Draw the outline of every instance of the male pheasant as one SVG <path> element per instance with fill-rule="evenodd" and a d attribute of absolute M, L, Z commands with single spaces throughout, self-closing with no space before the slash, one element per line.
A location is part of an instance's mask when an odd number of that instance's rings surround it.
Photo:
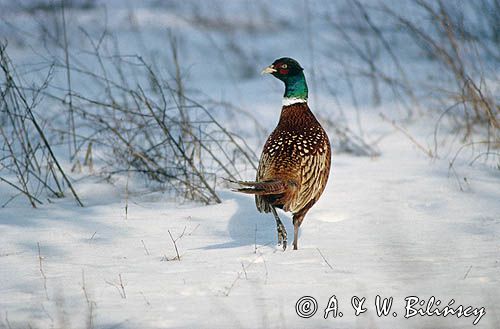
<path fill-rule="evenodd" d="M 248 182 L 242 181 L 236 182 L 241 186 L 235 190 L 244 193 L 254 194 L 257 208 L 261 212 L 272 212 L 276 220 L 278 235 L 278 245 L 283 244 L 283 251 L 287 246 L 287 232 L 276 211 L 276 207 L 293 213 L 294 236 L 293 249 L 297 249 L 298 230 L 308 210 L 314 205 L 321 195 L 327 183 L 331 161 L 331 150 L 328 136 L 307 105 L 308 90 L 302 68 L 297 61 L 290 58 L 279 58 L 271 65 L 263 70 L 262 73 L 269 73 L 285 83 L 285 90 L 280 119 L 278 125 L 268 138 L 262 152 L 255 182 Z"/>

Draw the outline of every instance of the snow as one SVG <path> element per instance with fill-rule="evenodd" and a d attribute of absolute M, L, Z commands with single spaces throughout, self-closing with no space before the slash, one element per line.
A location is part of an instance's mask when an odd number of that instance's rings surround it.
<path fill-rule="evenodd" d="M 341 326 L 421 327 L 425 325 L 440 327 L 469 328 L 474 318 L 435 317 L 404 319 L 404 297 L 416 295 L 423 299 L 433 296 L 445 302 L 454 299 L 460 304 L 486 307 L 486 314 L 478 324 L 485 328 L 495 328 L 499 291 L 499 224 L 498 177 L 485 170 L 475 170 L 465 167 L 471 190 L 465 193 L 458 190 L 453 178 L 447 178 L 445 161 L 431 162 L 397 134 L 392 134 L 384 143 L 383 156 L 375 159 L 338 155 L 334 157 L 332 177 L 322 198 L 310 212 L 301 228 L 298 251 L 281 251 L 276 245 L 275 223 L 272 216 L 257 213 L 252 198 L 221 190 L 222 204 L 204 207 L 188 205 L 180 206 L 162 201 L 161 196 L 149 195 L 150 202 L 132 198 L 125 217 L 123 196 L 111 197 L 108 184 L 76 185 L 89 206 L 79 209 L 68 199 L 37 209 L 11 205 L 0 212 L 1 251 L 0 260 L 0 308 L 14 328 L 27 323 L 37 327 L 61 326 L 62 321 L 73 327 L 83 327 L 89 316 L 83 285 L 93 306 L 93 317 L 96 327 L 153 328 L 276 328 L 292 326 L 330 327 L 335 324 Z M 303 295 L 314 296 L 320 305 L 320 312 L 311 319 L 300 319 L 295 313 L 295 302 Z M 401 315 L 397 318 L 378 318 L 371 303 L 377 295 L 394 297 L 394 311 Z M 336 295 L 345 317 L 324 320 L 320 314 L 331 295 Z M 367 297 L 368 312 L 356 318 L 350 310 L 350 297 Z M 39 264 L 37 242 L 40 247 L 47 288 L 47 298 Z M 175 260 L 176 253 L 168 230 L 177 241 L 181 261 Z M 126 298 L 122 298 L 118 287 L 121 274 Z M 284 221 L 288 231 L 293 232 L 289 215 Z"/>
<path fill-rule="evenodd" d="M 134 182 L 134 192 L 129 195 L 124 192 L 125 177 L 110 184 L 94 176 L 77 179 L 75 187 L 86 206 L 80 209 L 71 198 L 55 200 L 34 210 L 19 196 L 0 211 L 0 328 L 334 328 L 472 328 L 475 317 L 415 316 L 405 320 L 405 297 L 416 296 L 427 301 L 432 295 L 446 305 L 454 298 L 455 304 L 485 309 L 486 313 L 476 326 L 480 328 L 499 328 L 500 318 L 500 175 L 498 170 L 486 164 L 470 166 L 471 155 L 462 152 L 454 164 L 455 176 L 449 168 L 449 156 L 431 160 L 407 138 L 375 113 L 382 112 L 392 118 L 405 116 L 392 107 L 375 108 L 362 104 L 360 119 L 364 134 L 373 137 L 384 136 L 378 144 L 382 156 L 373 158 L 334 153 L 330 179 L 322 197 L 307 215 L 300 231 L 298 251 L 277 247 L 275 222 L 271 215 L 257 213 L 252 196 L 235 194 L 220 186 L 221 204 L 205 206 L 173 200 L 160 192 L 150 191 Z M 166 9 L 156 10 L 145 5 L 134 12 L 137 24 L 154 35 L 145 38 L 155 41 L 164 25 L 175 26 L 192 37 L 191 49 L 206 48 L 205 54 L 191 52 L 184 60 L 191 65 L 190 77 L 211 61 L 220 60 L 194 81 L 192 87 L 241 103 L 237 105 L 248 109 L 270 130 L 278 119 L 283 85 L 257 75 L 237 83 L 234 75 L 226 75 L 218 54 L 195 28 Z M 297 41 L 286 36 L 273 52 L 271 45 L 278 35 L 254 37 L 263 41 L 248 47 L 268 47 L 255 62 L 255 71 L 271 63 Z M 406 127 L 417 140 L 433 145 L 434 119 L 425 116 L 423 120 Z M 299 318 L 294 307 L 301 296 L 312 296 L 318 301 L 318 311 L 312 318 Z M 391 315 L 378 317 L 373 304 L 377 295 L 394 298 Z M 117 16 L 109 15 L 110 29 L 124 29 L 123 45 L 128 43 L 125 19 L 127 6 L 119 8 Z M 336 296 L 342 317 L 323 319 L 323 313 L 332 295 Z M 311 105 L 313 112 L 329 113 L 324 108 L 333 101 L 328 95 L 320 94 Z M 353 296 L 366 297 L 367 313 L 356 316 L 350 302 Z M 76 13 L 80 24 L 94 24 L 92 12 Z M 299 54 L 286 54 L 303 60 L 307 75 L 308 51 L 294 49 Z M 291 240 L 293 232 L 290 215 L 280 212 Z M 13 192 L 5 185 L 0 185 L 0 200 L 7 200 Z M 131 42 L 127 46 L 127 53 L 139 52 L 141 48 Z M 354 122 L 355 111 L 345 105 L 348 119 Z M 265 141 L 252 136 L 258 152 Z M 29 58 L 28 50 L 18 49 L 20 58 Z M 228 11 L 237 10 L 245 3 L 237 2 Z M 287 16 L 288 8 L 280 12 L 280 18 Z M 242 122 L 230 122 L 236 130 Z M 188 10 L 182 6 L 170 10 Z M 285 5 L 280 2 L 273 9 Z"/>

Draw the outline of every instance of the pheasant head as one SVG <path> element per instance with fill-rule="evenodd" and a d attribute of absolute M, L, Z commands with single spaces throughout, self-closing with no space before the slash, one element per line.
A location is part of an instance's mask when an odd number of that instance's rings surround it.
<path fill-rule="evenodd" d="M 307 84 L 303 73 L 303 69 L 297 61 L 291 58 L 284 57 L 276 60 L 262 71 L 262 74 L 268 73 L 271 74 L 278 79 L 284 82 L 285 86 L 285 90 L 283 102 L 284 105 L 289 105 L 297 103 L 303 103 L 307 102 L 308 92 Z"/>

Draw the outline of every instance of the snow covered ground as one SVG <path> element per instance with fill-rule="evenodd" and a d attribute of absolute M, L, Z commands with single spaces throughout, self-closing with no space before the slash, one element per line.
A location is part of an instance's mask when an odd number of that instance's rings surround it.
<path fill-rule="evenodd" d="M 152 201 L 131 199 L 126 219 L 123 198 L 106 185 L 83 185 L 77 186 L 89 206 L 79 209 L 69 199 L 36 210 L 12 205 L 1 211 L 0 287 L 2 294 L 0 304 L 4 327 L 9 320 L 12 327 L 84 327 L 89 318 L 90 304 L 95 328 L 216 328 L 355 327 L 413 328 L 432 327 L 469 328 L 476 317 L 413 317 L 405 320 L 405 297 L 416 296 L 426 300 L 433 295 L 445 304 L 454 299 L 456 305 L 484 307 L 487 313 L 480 320 L 478 327 L 493 328 L 498 326 L 500 225 L 499 180 L 496 172 L 459 168 L 468 176 L 470 191 L 460 192 L 453 178 L 447 178 L 447 163 L 442 161 L 430 162 L 398 134 L 393 134 L 382 143 L 384 156 L 374 159 L 338 155 L 334 159 L 333 175 L 321 200 L 311 211 L 301 229 L 299 250 L 282 252 L 276 245 L 275 224 L 271 216 L 256 213 L 252 198 L 222 191 L 223 204 L 205 207 L 178 206 L 162 201 L 161 196 L 150 196 Z M 319 305 L 319 312 L 312 318 L 300 319 L 295 312 L 295 302 L 304 295 L 315 296 Z M 375 296 L 394 297 L 393 309 L 399 315 L 379 318 L 374 311 Z M 332 294 L 338 298 L 342 318 L 323 318 L 323 310 Z M 351 296 L 366 297 L 367 312 L 356 317 L 350 303 Z M 176 239 L 181 261 L 175 260 L 176 252 L 168 232 Z M 293 228 L 287 216 L 285 223 L 290 233 Z M 42 276 L 37 243 L 40 247 Z"/>
<path fill-rule="evenodd" d="M 74 186 L 87 207 L 79 208 L 70 197 L 33 209 L 19 197 L 0 210 L 0 328 L 382 328 L 472 328 L 475 319 L 479 328 L 500 328 L 500 174 L 498 169 L 478 163 L 470 167 L 471 155 L 463 151 L 454 163 L 454 171 L 449 171 L 449 157 L 430 159 L 399 131 L 378 116 L 381 111 L 391 118 L 404 116 L 391 108 L 373 108 L 363 104 L 360 118 L 365 136 L 383 137 L 378 145 L 382 156 L 373 158 L 334 153 L 330 181 L 321 199 L 308 214 L 301 228 L 298 251 L 276 248 L 275 222 L 271 215 L 258 214 L 251 196 L 239 195 L 219 187 L 222 204 L 207 206 L 174 202 L 160 192 L 124 194 L 123 179 L 112 185 L 92 177 L 78 180 Z M 184 59 L 194 65 L 190 72 L 194 88 L 228 98 L 242 108 L 251 108 L 269 131 L 277 121 L 280 109 L 281 85 L 267 77 L 252 76 L 240 82 L 219 62 L 196 79 L 196 68 L 216 59 L 219 53 L 211 49 L 206 58 L 191 54 Z M 291 49 L 289 56 L 303 58 L 307 76 L 309 52 L 292 47 L 295 40 L 288 35 L 274 50 L 270 45 L 281 38 L 263 35 L 248 40 L 251 48 L 266 47 L 265 54 L 255 59 L 255 67 L 264 67 Z M 405 316 L 406 297 L 415 296 L 426 302 L 433 296 L 441 301 L 440 309 L 447 305 L 454 309 L 470 306 L 468 316 Z M 149 26 L 143 30 L 157 36 L 169 12 L 182 9 L 150 9 L 146 6 L 134 12 L 140 22 L 147 20 Z M 425 144 L 432 144 L 435 118 L 425 118 L 406 127 L 413 137 Z M 309 318 L 298 317 L 295 304 L 302 296 L 313 296 L 318 304 L 317 312 Z M 383 298 L 393 297 L 393 307 L 387 316 L 378 316 L 374 305 L 377 295 Z M 333 102 L 326 95 L 316 95 L 318 111 L 325 115 Z M 355 316 L 351 300 L 355 296 L 365 299 L 366 313 Z M 109 7 L 110 29 L 121 30 L 125 24 L 121 14 L 114 15 Z M 73 15 L 90 28 L 96 13 L 91 11 Z M 338 317 L 323 313 L 334 294 L 338 302 Z M 187 28 L 197 47 L 205 47 L 206 39 Z M 5 201 L 13 192 L 6 185 L 0 185 L 0 198 Z M 290 216 L 282 214 L 288 232 L 293 232 Z M 20 47 L 19 58 L 30 57 Z M 140 52 L 130 44 L 127 52 Z M 256 140 L 257 153 L 264 141 Z M 354 109 L 347 114 L 354 118 Z"/>

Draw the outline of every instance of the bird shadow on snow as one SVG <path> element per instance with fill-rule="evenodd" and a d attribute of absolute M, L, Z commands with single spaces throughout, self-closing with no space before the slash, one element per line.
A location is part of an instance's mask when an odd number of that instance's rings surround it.
<path fill-rule="evenodd" d="M 227 201 L 232 201 L 236 203 L 236 210 L 229 220 L 227 228 L 228 237 L 232 240 L 226 242 L 210 245 L 202 249 L 218 249 L 233 248 L 250 245 L 254 245 L 258 246 L 268 245 L 272 247 L 277 244 L 277 238 L 276 221 L 271 213 L 261 213 L 257 210 L 253 196 L 238 194 L 231 192 L 220 192 L 221 198 Z M 288 233 L 288 241 L 289 245 L 293 239 L 293 226 L 291 222 L 291 217 L 278 209 L 279 217 L 285 226 Z"/>

